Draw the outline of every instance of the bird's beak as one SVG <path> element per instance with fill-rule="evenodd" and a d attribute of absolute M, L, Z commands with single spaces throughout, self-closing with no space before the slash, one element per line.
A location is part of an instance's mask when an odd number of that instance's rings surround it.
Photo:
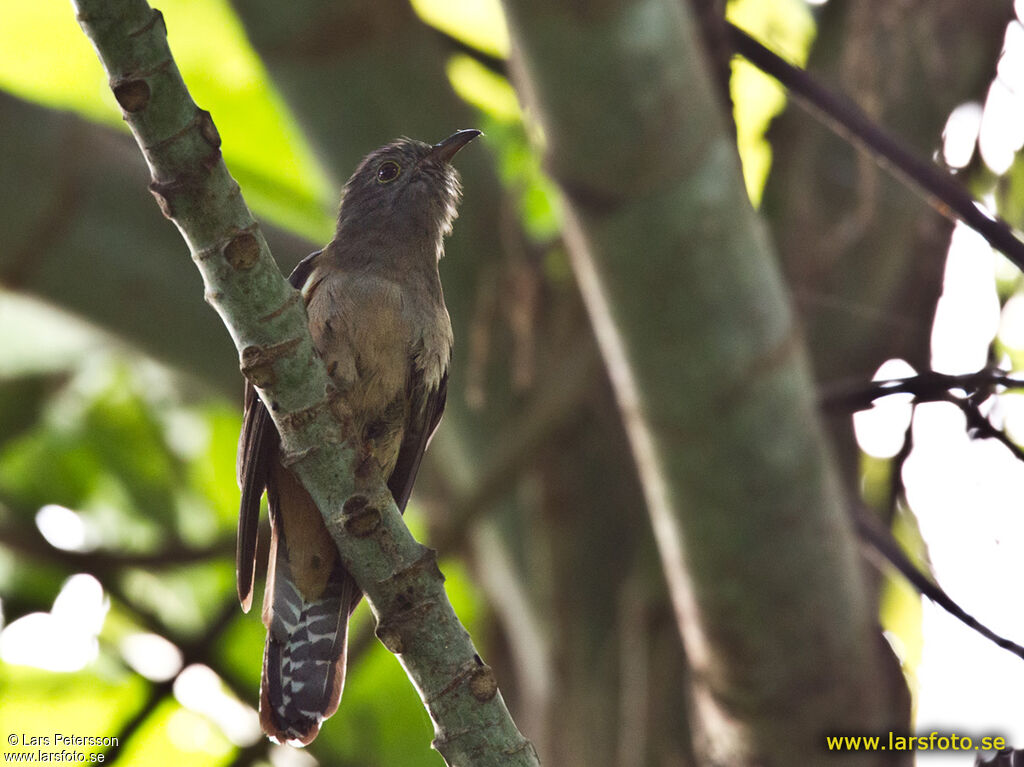
<path fill-rule="evenodd" d="M 432 150 L 428 153 L 427 158 L 434 161 L 447 163 L 451 161 L 455 154 L 467 144 L 474 139 L 482 134 L 481 130 L 473 129 L 460 130 L 438 143 L 432 146 Z"/>

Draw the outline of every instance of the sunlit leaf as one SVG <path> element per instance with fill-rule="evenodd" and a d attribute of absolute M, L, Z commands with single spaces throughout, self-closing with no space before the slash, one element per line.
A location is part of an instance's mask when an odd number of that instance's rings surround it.
<path fill-rule="evenodd" d="M 135 569 L 127 572 L 123 580 L 125 592 L 133 602 L 140 605 L 159 618 L 164 625 L 175 627 L 178 632 L 191 635 L 202 630 L 212 615 L 219 611 L 234 594 L 234 562 L 225 559 L 205 562 L 171 570 L 162 570 L 158 573 Z"/>
<path fill-rule="evenodd" d="M 543 171 L 537 153 L 531 148 L 521 122 L 510 123 L 489 118 L 484 124 L 490 143 L 497 155 L 497 165 L 503 184 L 516 201 L 521 222 L 528 235 L 538 242 L 544 242 L 556 236 L 561 226 L 561 215 L 558 194 L 555 186 Z"/>
<path fill-rule="evenodd" d="M 755 206 L 759 204 L 771 162 L 771 148 L 764 135 L 772 119 L 781 112 L 786 103 L 786 92 L 778 82 L 738 56 L 733 63 L 731 89 L 739 150 L 749 197 Z M 804 0 L 731 0 L 727 6 L 727 19 L 757 38 L 791 63 L 803 66 L 816 28 Z"/>
<path fill-rule="evenodd" d="M 375 641 L 371 648 L 350 671 L 341 708 L 336 716 L 327 722 L 319 737 L 325 747 L 343 758 L 356 759 L 365 754 L 374 754 L 376 764 L 409 767 L 440 767 L 445 763 L 438 753 L 428 748 L 434 732 L 429 717 L 396 658 Z"/>
<path fill-rule="evenodd" d="M 55 733 L 75 736 L 118 737 L 125 720 L 125 713 L 136 709 L 144 699 L 146 685 L 140 677 L 133 677 L 111 681 L 88 670 L 77 673 L 53 673 L 27 667 L 0 664 L 0 686 L 3 702 L 4 741 L 9 735 L 49 737 L 52 743 Z M 89 753 L 102 753 L 103 747 L 75 746 L 73 750 Z M 8 753 L 33 750 L 20 744 L 11 749 L 6 742 L 4 748 Z M 57 753 L 63 749 L 55 744 L 42 749 Z"/>
<path fill-rule="evenodd" d="M 126 743 L 121 757 L 125 764 L 144 764 L 148 767 L 178 766 L 184 764 L 197 767 L 222 765 L 233 750 L 233 746 L 213 724 L 198 714 L 185 709 L 169 696 L 144 723 L 137 734 Z"/>
<path fill-rule="evenodd" d="M 468 55 L 461 54 L 452 57 L 449 61 L 447 68 L 448 75 L 457 93 L 465 100 L 495 119 L 503 121 L 514 121 L 521 120 L 522 116 L 517 97 L 513 88 L 505 78 L 487 69 Z"/>
<path fill-rule="evenodd" d="M 158 4 L 166 22 L 171 49 L 196 102 L 212 114 L 222 138 L 226 162 L 255 210 L 285 226 L 319 240 L 331 231 L 332 193 L 324 175 L 285 104 L 271 84 L 259 58 L 253 52 L 233 11 L 225 0 L 167 0 Z M 95 54 L 76 22 L 71 5 L 63 0 L 40 0 L 30 3 L 0 0 L 0 86 L 23 98 L 53 107 L 69 110 L 124 131 L 121 115 Z"/>
<path fill-rule="evenodd" d="M 205 406 L 195 412 L 205 425 L 206 435 L 204 446 L 188 461 L 187 472 L 189 484 L 199 492 L 216 515 L 221 529 L 229 531 L 233 530 L 237 522 L 239 491 L 235 476 L 235 464 L 233 460 L 241 424 L 241 412 L 225 402 Z"/>
<path fill-rule="evenodd" d="M 413 0 L 412 4 L 417 13 L 431 25 L 491 55 L 506 56 L 509 50 L 509 36 L 502 8 L 498 0 Z"/>

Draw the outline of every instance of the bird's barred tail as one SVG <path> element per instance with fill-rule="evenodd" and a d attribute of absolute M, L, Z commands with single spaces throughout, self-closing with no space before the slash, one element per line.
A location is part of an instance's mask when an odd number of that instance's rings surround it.
<path fill-rule="evenodd" d="M 276 556 L 271 552 L 274 565 L 272 599 L 267 599 L 264 619 L 269 619 L 261 685 L 260 720 L 266 733 L 279 742 L 306 745 L 317 736 L 322 721 L 337 711 L 344 683 L 346 661 L 347 627 L 350 610 L 359 592 L 352 577 L 338 563 L 319 598 L 311 600 L 305 599 L 293 579 L 287 556 Z"/>

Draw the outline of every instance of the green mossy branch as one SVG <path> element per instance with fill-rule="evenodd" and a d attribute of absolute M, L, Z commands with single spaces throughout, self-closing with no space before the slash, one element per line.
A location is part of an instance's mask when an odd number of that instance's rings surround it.
<path fill-rule="evenodd" d="M 109 76 L 111 88 L 146 159 L 152 176 L 151 192 L 187 242 L 205 283 L 207 301 L 218 311 L 239 350 L 243 374 L 257 386 L 281 434 L 283 455 L 319 506 L 343 560 L 361 586 L 378 621 L 378 637 L 399 658 L 419 692 L 435 725 L 435 746 L 450 766 L 539 765 L 532 745 L 515 728 L 490 669 L 482 661 L 447 598 L 433 552 L 414 540 L 390 496 L 384 489 L 375 497 L 353 496 L 352 451 L 330 406 L 328 376 L 312 345 L 301 296 L 284 280 L 256 223 L 220 156 L 220 139 L 210 115 L 194 104 L 169 51 L 162 15 L 142 0 L 74 0 L 79 22 L 96 49 Z"/>

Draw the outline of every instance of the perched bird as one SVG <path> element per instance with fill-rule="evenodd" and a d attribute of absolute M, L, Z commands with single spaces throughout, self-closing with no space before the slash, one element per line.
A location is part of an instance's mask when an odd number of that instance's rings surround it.
<path fill-rule="evenodd" d="M 399 509 L 404 511 L 425 449 L 443 413 L 453 338 L 438 271 L 444 236 L 450 233 L 460 195 L 459 176 L 450 163 L 455 154 L 481 132 L 465 129 L 434 145 L 403 138 L 370 153 L 345 185 L 334 240 L 299 263 L 289 278 L 305 299 L 312 339 L 327 368 L 357 449 L 356 484 L 370 491 L 386 482 Z M 266 489 L 271 521 L 271 541 L 262 617 L 268 630 L 261 685 L 260 718 L 264 731 L 274 740 L 306 745 L 317 736 L 322 721 L 336 711 L 344 684 L 348 618 L 363 595 L 342 564 L 316 505 L 293 474 L 281 464 L 278 433 L 262 401 L 248 383 L 238 455 L 238 481 L 242 489 L 237 548 L 237 587 L 243 610 L 248 611 L 252 600 L 260 500 Z"/>

